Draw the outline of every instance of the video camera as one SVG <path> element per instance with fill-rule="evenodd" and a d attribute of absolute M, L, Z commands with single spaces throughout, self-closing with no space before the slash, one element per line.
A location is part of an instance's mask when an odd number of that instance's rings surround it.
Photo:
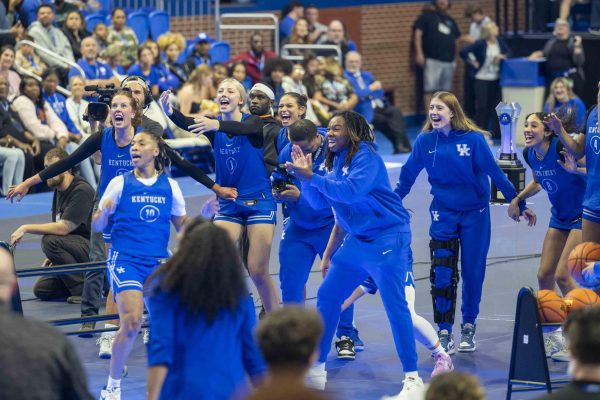
<path fill-rule="evenodd" d="M 100 88 L 98 85 L 89 85 L 84 88 L 86 92 L 92 92 L 97 93 L 93 96 L 95 101 L 90 102 L 87 109 L 87 115 L 83 115 L 83 119 L 86 121 L 96 121 L 101 122 L 105 121 L 108 115 L 113 95 L 120 89 L 115 88 L 114 84 L 110 84 Z"/>
<path fill-rule="evenodd" d="M 284 164 L 280 164 L 274 160 L 266 159 L 265 160 L 266 163 L 275 167 L 275 169 L 272 173 L 271 177 L 271 181 L 272 189 L 278 193 L 282 192 L 286 190 L 286 185 L 293 184 L 293 175 L 287 172 Z"/>

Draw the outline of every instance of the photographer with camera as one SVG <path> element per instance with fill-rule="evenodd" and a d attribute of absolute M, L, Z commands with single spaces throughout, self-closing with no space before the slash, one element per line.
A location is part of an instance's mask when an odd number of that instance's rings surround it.
<path fill-rule="evenodd" d="M 324 255 L 334 223 L 334 216 L 330 207 L 315 210 L 301 193 L 299 180 L 285 170 L 284 164 L 292 161 L 292 145 L 298 145 L 305 154 L 313 154 L 313 174 L 324 175 L 326 171 L 322 167 L 326 153 L 326 144 L 324 128 L 320 133 L 315 124 L 305 119 L 300 119 L 287 128 L 290 143 L 283 148 L 279 156 L 280 165 L 272 175 L 273 198 L 283 203 L 284 226 L 279 249 L 280 277 L 283 303 L 304 303 L 304 289 L 317 254 L 321 259 L 322 264 L 328 262 Z M 340 339 L 336 344 L 338 358 L 354 359 L 356 347 L 361 350 L 363 345 L 358 336 L 358 332 L 353 325 L 353 308 L 349 307 L 341 314 L 337 334 Z"/>
<path fill-rule="evenodd" d="M 79 148 L 66 158 L 54 164 L 9 190 L 7 200 L 17 199 L 18 202 L 26 195 L 30 187 L 47 180 L 73 167 L 101 150 L 102 169 L 97 198 L 101 197 L 109 181 L 116 176 L 133 169 L 129 149 L 133 137 L 143 124 L 141 106 L 131 90 L 123 89 L 105 89 L 95 88 L 101 92 L 103 101 L 112 96 L 110 111 L 113 126 L 97 132 L 90 136 Z M 194 179 L 210 189 L 221 198 L 233 199 L 237 198 L 237 191 L 233 188 L 220 187 L 202 171 L 183 159 L 173 150 L 167 147 L 166 152 L 173 165 L 189 174 Z M 98 315 L 104 276 L 104 272 L 91 272 L 86 274 L 82 299 L 82 316 L 91 316 Z M 103 261 L 107 258 L 102 240 L 102 232 L 91 233 L 90 256 L 90 261 Z M 89 104 L 88 111 L 89 120 L 95 121 L 104 120 L 108 113 L 108 105 L 97 102 Z M 94 323 L 87 323 L 82 326 L 82 331 L 94 329 Z M 106 344 L 104 351 L 105 356 L 110 356 L 110 344 Z M 110 229 L 104 231 L 110 233 Z"/>

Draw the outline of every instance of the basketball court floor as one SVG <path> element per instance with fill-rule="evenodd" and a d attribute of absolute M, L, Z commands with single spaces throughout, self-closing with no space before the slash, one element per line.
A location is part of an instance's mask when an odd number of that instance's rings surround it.
<path fill-rule="evenodd" d="M 477 375 L 485 387 L 488 400 L 505 399 L 517 293 L 522 286 L 537 287 L 536 275 L 542 243 L 550 214 L 550 207 L 545 193 L 540 193 L 530 201 L 529 205 L 538 215 L 538 225 L 530 229 L 524 221 L 518 224 L 506 217 L 507 206 L 497 205 L 491 206 L 492 236 L 480 315 L 477 326 L 477 351 L 473 353 L 457 353 L 453 358 L 457 370 Z M 330 354 L 328 363 L 329 377 L 328 389 L 338 394 L 336 398 L 368 400 L 398 393 L 402 384 L 402 369 L 394 348 L 388 322 L 379 296 L 366 296 L 357 302 L 355 312 L 355 323 L 365 344 L 365 351 L 357 354 L 355 361 L 338 361 L 334 350 Z M 430 265 L 428 228 L 430 221 L 428 209 L 431 198 L 426 174 L 422 172 L 405 201 L 405 206 L 413 211 L 412 220 L 414 263 L 414 273 L 416 280 L 416 311 L 433 322 L 428 278 Z M 27 196 L 22 203 L 12 205 L 0 200 L 1 239 L 9 240 L 11 232 L 23 223 L 46 222 L 50 217 L 50 193 Z M 33 278 L 26 278 L 19 281 L 26 316 L 43 320 L 50 320 L 79 316 L 79 306 L 58 302 L 42 302 L 34 298 L 32 292 Z M 86 371 L 91 392 L 97 396 L 107 377 L 109 361 L 97 358 L 96 334 L 94 339 L 72 337 L 72 342 L 77 349 Z M 122 381 L 123 399 L 136 400 L 145 398 L 146 364 L 145 348 L 140 334 L 128 362 L 129 376 Z M 17 268 L 27 268 L 39 266 L 44 257 L 40 249 L 40 238 L 28 234 L 15 252 Z M 179 182 L 186 197 L 188 215 L 197 215 L 209 192 L 190 178 L 180 178 Z M 392 156 L 386 138 L 380 138 L 381 152 L 384 156 L 392 184 L 397 182 L 401 166 L 407 155 Z M 433 367 L 433 361 L 425 348 L 417 343 L 420 375 L 427 381 Z M 316 294 L 321 278 L 317 262 L 314 266 L 307 287 L 308 307 L 314 307 Z M 278 285 L 278 244 L 282 228 L 278 224 L 269 269 Z M 549 361 L 549 367 L 553 377 L 566 375 L 567 364 Z M 524 394 L 514 394 L 512 399 L 526 399 L 540 396 L 543 391 Z M 458 312 L 454 331 L 460 331 L 460 312 Z M 259 298 L 251 284 L 257 303 Z M 528 172 L 527 183 L 532 178 Z M 76 330 L 77 326 L 64 329 Z"/>

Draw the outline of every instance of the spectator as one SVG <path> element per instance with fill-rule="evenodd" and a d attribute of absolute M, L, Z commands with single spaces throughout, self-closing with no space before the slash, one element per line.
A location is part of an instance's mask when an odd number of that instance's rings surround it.
<path fill-rule="evenodd" d="M 253 86 L 249 91 L 249 110 L 251 114 L 259 116 L 263 123 L 264 149 L 264 159 L 278 160 L 277 143 L 281 128 L 281 124 L 273 116 L 274 94 L 271 88 L 264 84 L 259 83 Z M 247 263 L 247 250 L 249 249 L 245 242 L 243 248 L 244 252 L 244 262 Z M 265 165 L 270 175 L 273 171 L 275 167 L 266 163 Z M 247 232 L 243 238 L 247 243 Z"/>
<path fill-rule="evenodd" d="M 464 14 L 471 22 L 469 30 L 469 34 L 463 37 L 465 44 L 469 45 L 480 39 L 481 39 L 481 29 L 487 22 L 491 21 L 489 17 L 485 15 L 481 6 L 477 1 L 466 5 Z M 471 63 L 465 63 L 463 83 L 463 95 L 464 111 L 470 118 L 475 119 L 475 97 L 474 78 L 477 71 L 476 70 Z"/>
<path fill-rule="evenodd" d="M 120 82 L 118 78 L 115 77 L 111 67 L 107 64 L 100 62 L 98 59 L 97 43 L 92 36 L 82 39 L 81 46 L 82 58 L 77 61 L 78 64 L 84 72 L 85 86 L 90 85 L 105 86 L 111 84 L 118 86 Z M 69 73 L 69 78 L 80 75 L 79 69 L 72 67 Z"/>
<path fill-rule="evenodd" d="M 303 17 L 304 13 L 304 6 L 302 2 L 293 0 L 289 2 L 284 8 L 281 13 L 281 19 L 279 24 L 280 38 L 281 41 L 291 35 L 294 26 L 296 22 L 299 18 Z"/>
<path fill-rule="evenodd" d="M 147 287 L 151 292 L 148 302 L 149 310 L 152 316 L 150 340 L 148 346 L 148 399 L 181 399 L 196 398 L 199 392 L 208 398 L 230 398 L 235 392 L 240 393 L 247 385 L 246 374 L 256 384 L 265 371 L 264 361 L 252 335 L 255 322 L 254 304 L 246 287 L 243 267 L 236 248 L 225 230 L 197 217 L 186 223 L 176 254 L 160 267 L 148 280 Z M 189 340 L 192 335 L 196 340 Z"/>
<path fill-rule="evenodd" d="M 228 71 L 228 77 L 232 77 L 241 83 L 248 92 L 249 92 L 253 85 L 251 80 L 247 75 L 245 62 L 241 61 L 233 63 L 229 66 Z"/>
<path fill-rule="evenodd" d="M 28 34 L 34 38 L 35 43 L 49 50 L 70 61 L 75 62 L 71 44 L 68 39 L 61 30 L 53 26 L 53 23 L 55 18 L 53 10 L 51 6 L 47 4 L 43 4 L 38 7 L 37 14 L 37 19 L 28 29 Z M 52 55 L 41 51 L 40 56 L 48 66 L 58 69 L 61 82 L 66 86 L 68 70 L 69 67 Z"/>
<path fill-rule="evenodd" d="M 543 57 L 546 59 L 546 84 L 548 89 L 551 82 L 558 77 L 566 77 L 573 80 L 573 88 L 576 93 L 582 93 L 585 78 L 583 68 L 585 62 L 585 58 L 581 36 L 577 35 L 573 36 L 571 33 L 568 21 L 557 18 L 553 34 L 555 36 L 548 40 L 542 50 L 533 52 L 530 56 L 531 59 L 539 59 Z"/>
<path fill-rule="evenodd" d="M 77 8 L 71 11 L 67 14 L 66 19 L 62 28 L 62 31 L 65 35 L 71 44 L 74 58 L 76 60 L 80 59 L 82 56 L 80 48 L 83 39 L 92 35 L 86 28 L 84 24 L 84 20 L 82 15 Z"/>
<path fill-rule="evenodd" d="M 314 96 L 318 102 L 327 107 L 327 111 L 332 115 L 336 114 L 343 111 L 351 111 L 358 103 L 358 98 L 350 82 L 344 77 L 342 69 L 337 61 L 332 58 L 327 58 L 325 61 L 325 68 L 324 75 L 317 78 L 318 89 Z"/>
<path fill-rule="evenodd" d="M 70 118 L 75 125 L 82 136 L 83 141 L 92 133 L 90 125 L 88 121 L 84 121 L 83 118 L 84 113 L 87 109 L 88 101 L 83 98 L 84 93 L 85 81 L 83 77 L 78 75 L 70 77 L 69 88 L 70 86 L 71 95 L 66 100 L 66 108 Z"/>
<path fill-rule="evenodd" d="M 346 57 L 346 70 L 344 76 L 351 83 L 358 98 L 357 104 L 354 110 L 362 115 L 370 123 L 371 123 L 391 141 L 394 154 L 403 153 L 411 152 L 411 145 L 407 135 L 404 118 L 400 110 L 386 102 L 382 83 L 374 78 L 371 73 L 362 70 L 362 58 L 360 54 L 356 52 L 349 52 Z"/>
<path fill-rule="evenodd" d="M 329 23 L 327 32 L 325 36 L 322 36 L 318 43 L 319 44 L 326 44 L 335 45 L 339 47 L 341 51 L 342 55 L 342 60 L 338 60 L 341 62 L 345 59 L 346 54 L 351 50 L 355 50 L 355 45 L 351 49 L 348 42 L 346 30 L 344 23 L 340 20 L 333 20 Z M 335 54 L 328 50 L 324 50 L 317 53 L 322 56 L 331 56 Z"/>
<path fill-rule="evenodd" d="M 283 77 L 282 85 L 284 93 L 290 92 L 294 92 L 305 96 L 309 99 L 307 87 L 304 85 L 303 80 L 305 75 L 305 71 L 304 67 L 300 64 L 295 64 L 293 67 L 292 72 L 289 76 L 287 75 Z M 305 118 L 319 126 L 320 122 L 316 115 L 311 103 L 312 102 L 307 102 L 306 114 Z"/>
<path fill-rule="evenodd" d="M 213 85 L 212 71 L 209 66 L 204 64 L 197 67 L 192 73 L 187 83 L 182 86 L 177 95 L 180 105 L 180 110 L 184 115 L 188 115 L 196 117 L 209 115 L 214 117 L 218 112 L 218 106 L 213 100 L 216 96 L 216 89 Z"/>
<path fill-rule="evenodd" d="M 485 395 L 484 390 L 479 381 L 476 377 L 465 373 L 453 371 L 433 377 L 428 386 L 425 396 L 425 400 L 485 400 Z"/>
<path fill-rule="evenodd" d="M 564 77 L 560 77 L 553 80 L 550 86 L 549 95 L 545 103 L 544 108 L 544 113 L 556 113 L 563 109 L 562 114 L 575 114 L 575 123 L 574 132 L 580 133 L 585 125 L 586 113 L 586 107 L 582 100 L 574 93 L 571 81 Z"/>
<path fill-rule="evenodd" d="M 414 37 L 415 59 L 416 64 L 423 69 L 423 84 L 425 109 L 429 107 L 433 93 L 437 91 L 452 91 L 452 83 L 456 65 L 455 61 L 456 41 L 460 36 L 460 31 L 454 19 L 448 14 L 449 0 L 433 0 L 433 8 L 426 5 L 414 25 Z"/>
<path fill-rule="evenodd" d="M 202 32 L 197 35 L 193 50 L 186 60 L 186 64 L 189 71 L 193 71 L 198 65 L 203 64 L 207 64 L 208 66 L 212 66 L 212 62 L 209 53 L 210 47 L 210 43 L 214 41 L 208 33 Z"/>
<path fill-rule="evenodd" d="M 13 104 L 25 129 L 33 134 L 35 138 L 39 140 L 41 151 L 34 159 L 37 171 L 44 169 L 44 158 L 46 153 L 52 148 L 56 146 L 65 149 L 69 143 L 68 131 L 65 125 L 56 114 L 50 105 L 45 102 L 41 94 L 41 83 L 31 77 L 24 77 L 21 82 L 20 87 L 20 91 L 21 95 L 14 99 Z M 75 146 L 70 146 L 71 151 Z"/>
<path fill-rule="evenodd" d="M 17 48 L 15 56 L 15 64 L 20 68 L 33 73 L 41 77 L 42 72 L 47 68 L 47 66 L 32 46 L 31 46 L 22 42 L 18 48 Z M 22 40 L 27 40 L 33 42 L 34 40 L 31 36 L 25 35 Z"/>
<path fill-rule="evenodd" d="M 263 76 L 263 70 L 267 60 L 278 56 L 274 52 L 264 49 L 264 44 L 262 36 L 260 32 L 256 31 L 251 34 L 250 41 L 250 50 L 242 53 L 232 58 L 231 62 L 244 61 L 246 62 L 247 75 L 252 79 L 252 83 L 254 84 L 260 81 Z"/>
<path fill-rule="evenodd" d="M 94 28 L 93 32 L 93 36 L 97 43 L 97 48 L 98 54 L 103 56 L 104 51 L 106 50 L 109 45 L 108 41 L 108 33 L 109 35 L 108 27 L 103 23 L 98 23 Z"/>
<path fill-rule="evenodd" d="M 138 40 L 133 30 L 125 25 L 126 21 L 126 14 L 124 8 L 114 8 L 111 15 L 112 19 L 112 27 L 108 27 L 108 35 L 106 41 L 109 46 L 116 43 L 120 43 L 122 47 L 123 61 L 123 68 L 126 69 L 136 61 L 136 56 L 138 52 Z"/>
<path fill-rule="evenodd" d="M 103 53 L 103 57 L 107 64 L 111 69 L 114 76 L 121 82 L 126 76 L 123 66 L 123 55 L 121 51 L 122 47 L 118 42 L 109 46 Z"/>
<path fill-rule="evenodd" d="M 179 57 L 181 53 L 185 48 L 185 38 L 179 33 L 170 33 L 170 32 L 160 36 L 158 40 L 158 45 L 164 53 L 166 57 L 165 64 L 168 70 L 177 80 L 172 82 L 172 89 L 176 91 L 188 80 L 189 72 L 185 63 L 182 64 L 178 62 Z"/>
<path fill-rule="evenodd" d="M 15 53 L 13 47 L 7 45 L 0 48 L 0 74 L 6 75 L 8 80 L 9 86 L 9 92 L 8 99 L 11 101 L 20 94 L 19 90 L 19 86 L 21 82 L 21 79 L 18 73 L 13 70 L 15 59 Z"/>
<path fill-rule="evenodd" d="M 316 79 L 320 74 L 318 70 L 319 68 L 319 61 L 314 54 L 308 54 L 302 63 L 305 71 L 303 82 L 307 89 L 307 94 L 309 99 L 312 99 L 318 88 L 317 86 Z"/>
<path fill-rule="evenodd" d="M 264 83 L 265 83 L 273 89 L 274 93 L 274 108 L 277 109 L 280 100 L 284 93 L 283 87 L 282 85 L 284 76 L 292 73 L 292 63 L 289 61 L 279 57 L 277 58 L 269 59 L 264 71 L 265 75 Z"/>
<path fill-rule="evenodd" d="M 171 73 L 168 68 L 166 64 L 162 62 L 159 46 L 157 42 L 151 39 L 149 39 L 144 42 L 143 47 L 148 47 L 152 51 L 153 59 L 153 66 L 157 73 L 158 77 L 158 85 L 159 91 L 163 92 L 162 91 L 174 89 L 174 87 L 179 85 L 179 81 L 176 76 Z"/>
<path fill-rule="evenodd" d="M 213 84 L 216 89 L 220 84 L 228 75 L 228 71 L 224 64 L 220 63 L 214 63 L 212 67 L 213 83 Z"/>
<path fill-rule="evenodd" d="M 25 169 L 25 154 L 20 148 L 12 147 L 17 145 L 9 135 L 0 130 L 0 161 L 2 164 L 2 180 L 1 195 L 6 196 L 10 186 L 17 185 L 23 181 Z M 4 81 L 4 89 L 6 86 L 6 81 Z"/>
<path fill-rule="evenodd" d="M 14 272 L 14 261 L 8 244 L 3 242 L 0 246 L 0 326 L 11 328 L 0 330 L 0 364 L 11 368 L 5 368 L 0 377 L 0 399 L 23 400 L 37 398 L 48 400 L 75 399 L 88 400 L 93 399 L 87 388 L 86 375 L 75 350 L 63 333 L 44 323 L 26 319 L 10 310 L 6 305 L 10 303 L 17 284 Z"/>
<path fill-rule="evenodd" d="M 21 40 L 24 30 L 23 26 L 16 12 L 15 11 L 21 1 L 22 0 L 9 0 L 7 6 L 4 2 L 0 2 L 0 33 L 4 34 L 0 41 L 0 46 L 7 45 L 5 44 L 15 45 L 17 41 Z"/>
<path fill-rule="evenodd" d="M 323 324 L 317 311 L 305 309 L 297 306 L 288 306 L 268 314 L 260 322 L 256 332 L 258 345 L 267 364 L 269 372 L 266 381 L 250 398 L 255 399 L 260 399 L 266 396 L 278 386 L 287 387 L 286 391 L 305 387 L 304 380 L 306 373 L 318 358 L 318 351 L 317 347 L 323 333 Z M 284 391 L 282 398 L 287 398 Z"/>
<path fill-rule="evenodd" d="M 281 48 L 288 44 L 312 44 L 309 39 L 308 22 L 305 18 L 299 18 L 296 22 L 293 28 L 291 35 L 283 40 L 281 43 Z M 306 50 L 295 49 L 287 50 L 282 50 L 282 56 L 294 55 L 301 56 L 305 55 Z"/>
<path fill-rule="evenodd" d="M 0 74 L 0 140 L 4 140 L 4 147 L 8 150 L 20 150 L 24 156 L 24 167 L 23 172 L 19 172 L 18 161 L 20 156 L 13 152 L 4 152 L 9 160 L 4 161 L 2 177 L 3 176 L 2 194 L 6 194 L 9 186 L 14 182 L 31 177 L 34 173 L 34 156 L 38 155 L 40 151 L 40 142 L 30 133 L 25 131 L 17 113 L 11 105 L 7 97 L 9 87 L 6 75 Z M 15 172 L 11 172 L 11 164 L 14 171 Z"/>
<path fill-rule="evenodd" d="M 137 52 L 138 58 L 138 62 L 132 65 L 127 71 L 127 75 L 133 75 L 142 77 L 149 83 L 153 97 L 157 97 L 159 93 L 158 82 L 159 84 L 159 74 L 154 62 L 154 55 L 150 47 L 146 46 L 139 47 Z"/>
<path fill-rule="evenodd" d="M 600 384 L 600 306 L 591 306 L 570 313 L 565 324 L 564 330 L 568 340 L 568 350 L 571 356 L 569 367 L 570 383 L 563 388 L 541 397 L 537 400 L 589 400 L 598 399 L 598 388 Z"/>
<path fill-rule="evenodd" d="M 327 26 L 319 22 L 319 11 L 316 5 L 310 3 L 305 9 L 304 17 L 307 19 L 308 23 L 309 39 L 310 43 L 316 43 L 327 31 Z"/>
<path fill-rule="evenodd" d="M 58 266 L 70 264 L 89 262 L 90 219 L 95 193 L 94 189 L 82 178 L 68 171 L 48 180 L 47 185 L 54 190 L 52 205 L 52 222 L 40 224 L 23 224 L 11 234 L 11 243 L 14 247 L 19 243 L 25 234 L 42 235 L 41 246 L 46 258 L 42 266 Z M 52 300 L 65 299 L 69 302 L 81 302 L 72 297 L 81 297 L 83 286 L 83 273 L 47 276 L 38 278 L 35 283 L 33 289 L 35 296 L 42 300 Z M 46 153 L 45 162 L 46 167 L 69 156 L 63 149 L 55 148 Z"/>
<path fill-rule="evenodd" d="M 510 49 L 504 40 L 498 37 L 498 26 L 492 20 L 481 28 L 481 39 L 462 49 L 459 54 L 467 64 L 471 65 L 474 71 L 475 123 L 484 130 L 489 130 L 496 139 L 500 139 L 500 130 L 495 108 L 502 99 L 500 83 L 500 76 L 502 63 L 510 54 Z"/>
<path fill-rule="evenodd" d="M 590 24 L 588 30 L 588 32 L 594 35 L 600 35 L 600 0 L 579 1 L 569 0 L 561 0 L 560 5 L 559 18 L 561 19 L 568 20 L 570 14 L 571 8 L 574 3 L 591 3 Z"/>
<path fill-rule="evenodd" d="M 70 12 L 79 12 L 79 8 L 74 4 L 70 2 L 63 0 L 53 0 L 55 16 L 56 16 L 56 21 L 61 27 L 65 26 L 69 16 Z"/>

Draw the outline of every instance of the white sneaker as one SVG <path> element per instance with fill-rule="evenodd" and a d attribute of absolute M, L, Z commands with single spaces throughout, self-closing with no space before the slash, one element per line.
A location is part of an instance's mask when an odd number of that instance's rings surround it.
<path fill-rule="evenodd" d="M 99 400 L 121 400 L 121 392 L 120 388 L 112 388 L 108 389 L 104 388 L 101 392 Z"/>
<path fill-rule="evenodd" d="M 544 345 L 546 357 L 550 357 L 554 354 L 566 350 L 566 345 L 565 340 L 561 330 L 560 329 L 546 335 L 544 339 Z"/>
<path fill-rule="evenodd" d="M 99 353 L 99 358 L 104 359 L 110 359 L 112 354 L 112 347 L 115 335 L 113 334 L 109 334 L 103 333 L 99 339 L 97 340 L 96 344 L 100 346 Z"/>
<path fill-rule="evenodd" d="M 401 392 L 397 395 L 393 396 L 385 396 L 380 399 L 382 400 L 420 400 L 424 399 L 425 393 L 425 387 L 423 382 L 421 378 L 406 378 L 403 382 L 403 388 Z"/>
<path fill-rule="evenodd" d="M 145 328 L 143 331 L 143 344 L 147 345 L 149 343 L 150 335 L 150 330 L 149 328 Z"/>
<path fill-rule="evenodd" d="M 322 391 L 325 390 L 327 379 L 327 372 L 324 368 L 324 366 L 314 366 L 310 368 L 305 377 L 305 382 L 307 386 L 313 389 Z"/>

